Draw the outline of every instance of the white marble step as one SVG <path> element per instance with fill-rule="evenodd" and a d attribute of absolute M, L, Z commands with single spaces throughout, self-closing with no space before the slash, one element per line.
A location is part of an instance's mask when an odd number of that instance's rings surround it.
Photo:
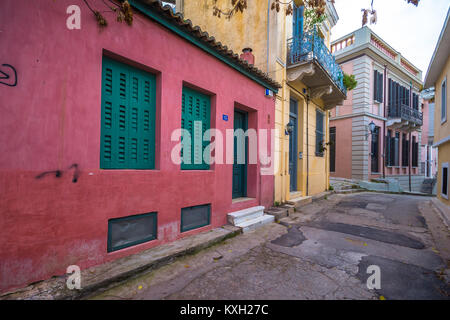
<path fill-rule="evenodd" d="M 263 215 L 251 220 L 249 220 L 235 226 L 241 227 L 244 233 L 269 223 L 271 223 L 275 220 L 273 215 Z"/>
<path fill-rule="evenodd" d="M 227 218 L 229 223 L 236 226 L 237 225 L 243 223 L 243 222 L 251 220 L 261 216 L 264 215 L 264 211 L 265 207 L 263 206 L 256 206 L 254 207 L 253 207 L 237 211 L 229 213 L 228 212 Z"/>

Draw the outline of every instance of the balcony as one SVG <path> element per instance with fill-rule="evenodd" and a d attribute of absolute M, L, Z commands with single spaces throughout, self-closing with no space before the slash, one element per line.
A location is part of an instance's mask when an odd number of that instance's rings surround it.
<path fill-rule="evenodd" d="M 331 109 L 337 105 L 342 104 L 346 97 L 346 89 L 343 84 L 343 72 L 340 66 L 336 62 L 334 56 L 330 53 L 322 38 L 318 35 L 317 28 L 312 31 L 303 33 L 300 37 L 288 39 L 287 45 L 288 47 L 287 77 L 289 83 L 294 84 L 300 81 L 310 89 L 310 94 L 312 98 L 322 98 L 325 104 L 326 109 Z"/>
<path fill-rule="evenodd" d="M 409 106 L 402 103 L 397 103 L 399 104 L 389 106 L 388 115 L 389 119 L 386 126 L 394 126 L 397 128 L 408 129 L 412 129 L 416 127 L 421 127 L 423 123 L 423 113 Z"/>

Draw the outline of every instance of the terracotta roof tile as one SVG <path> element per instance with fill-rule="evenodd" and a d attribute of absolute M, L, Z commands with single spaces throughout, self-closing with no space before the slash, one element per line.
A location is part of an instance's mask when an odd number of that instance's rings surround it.
<path fill-rule="evenodd" d="M 214 36 L 209 35 L 208 32 L 204 31 L 198 26 L 193 26 L 192 21 L 188 19 L 185 19 L 181 13 L 174 13 L 172 8 L 168 5 L 162 6 L 159 0 L 136 0 L 145 4 L 154 10 L 170 20 L 175 24 L 183 27 L 191 34 L 209 46 L 214 50 L 223 56 L 228 58 L 270 86 L 276 88 L 281 88 L 281 85 L 269 77 L 268 75 L 252 65 L 248 64 L 247 60 L 240 59 L 239 55 L 235 53 L 225 45 L 215 39 Z"/>

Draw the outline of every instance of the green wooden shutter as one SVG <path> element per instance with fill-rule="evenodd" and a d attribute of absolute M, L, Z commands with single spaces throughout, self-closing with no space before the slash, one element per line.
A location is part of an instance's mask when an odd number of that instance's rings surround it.
<path fill-rule="evenodd" d="M 377 101 L 378 101 L 378 88 L 379 90 L 378 83 L 378 73 L 375 69 L 374 72 L 374 100 Z"/>
<path fill-rule="evenodd" d="M 155 155 L 155 120 L 156 98 L 156 81 L 154 75 L 103 56 L 102 85 L 102 105 L 100 167 L 104 169 L 154 169 Z"/>
<path fill-rule="evenodd" d="M 324 117 L 323 113 L 318 110 L 316 110 L 316 151 L 315 149 L 316 156 L 323 156 L 323 152 L 322 147 L 325 141 L 324 140 Z"/>
<path fill-rule="evenodd" d="M 209 135 L 205 136 L 205 141 L 202 140 L 205 133 L 210 127 L 210 97 L 192 89 L 183 86 L 182 97 L 182 111 L 181 128 L 185 129 L 189 132 L 191 139 L 191 144 L 189 149 L 188 144 L 184 139 L 186 138 L 182 136 L 182 150 L 181 155 L 182 157 L 181 170 L 209 170 L 209 157 L 203 158 L 203 152 L 210 143 L 210 139 Z M 190 159 L 190 164 L 188 161 L 184 161 L 184 159 Z M 197 140 L 202 142 L 196 144 Z"/>
<path fill-rule="evenodd" d="M 378 100 L 380 103 L 383 102 L 383 81 L 384 81 L 383 77 L 383 73 L 379 73 L 379 78 L 378 82 L 379 84 L 379 88 L 378 93 L 379 91 L 379 96 Z"/>
<path fill-rule="evenodd" d="M 383 74 L 375 70 L 374 71 L 374 100 L 379 101 L 377 102 L 382 102 L 383 96 Z"/>

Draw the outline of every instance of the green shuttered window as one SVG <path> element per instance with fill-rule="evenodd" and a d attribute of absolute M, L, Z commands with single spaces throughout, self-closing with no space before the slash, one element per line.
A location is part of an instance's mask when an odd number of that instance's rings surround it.
<path fill-rule="evenodd" d="M 100 168 L 105 169 L 155 169 L 155 128 L 156 80 L 154 75 L 103 56 L 102 76 L 101 141 Z"/>
<path fill-rule="evenodd" d="M 210 97 L 192 89 L 183 86 L 182 97 L 182 111 L 181 128 L 187 130 L 189 136 L 182 134 L 181 167 L 182 170 L 209 170 L 209 155 L 203 156 L 205 150 L 210 144 L 210 135 L 204 133 L 210 129 Z"/>
<path fill-rule="evenodd" d="M 383 74 L 375 70 L 374 71 L 374 100 L 381 103 L 383 99 Z"/>
<path fill-rule="evenodd" d="M 318 156 L 322 157 L 324 154 L 324 146 L 323 148 L 325 134 L 324 129 L 324 115 L 321 111 L 317 110 L 316 111 L 316 145 L 315 152 L 316 156 Z"/>

